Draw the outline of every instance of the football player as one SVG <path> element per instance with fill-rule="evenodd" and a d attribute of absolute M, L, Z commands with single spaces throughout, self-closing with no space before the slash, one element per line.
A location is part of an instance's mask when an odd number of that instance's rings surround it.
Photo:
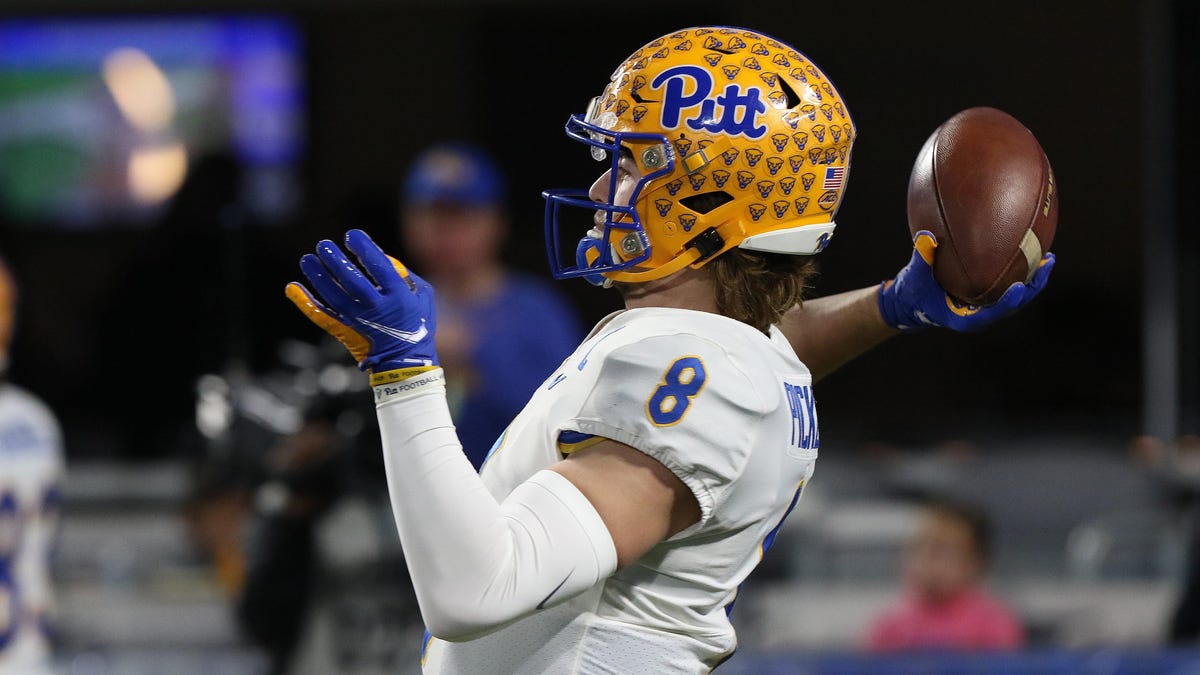
<path fill-rule="evenodd" d="M 54 606 L 51 557 L 57 533 L 61 485 L 65 469 L 61 430 L 57 417 L 47 405 L 31 392 L 6 380 L 9 348 L 15 326 L 18 289 L 7 266 L 0 260 L 0 673 L 18 673 L 32 675 L 53 672 L 51 634 Z"/>
<path fill-rule="evenodd" d="M 421 657 L 428 673 L 704 673 L 731 656 L 738 642 L 728 617 L 741 584 L 748 578 L 811 478 L 820 445 L 812 381 L 897 332 L 938 324 L 957 330 L 976 330 L 1025 304 L 1045 285 L 1053 257 L 1029 285 L 1017 284 L 998 305 L 952 313 L 929 270 L 936 242 L 922 237 L 902 273 L 881 285 L 800 304 L 811 258 L 829 243 L 848 173 L 855 130 L 848 108 L 830 79 L 811 59 L 776 39 L 749 29 L 716 26 L 686 28 L 655 39 L 626 58 L 585 113 L 571 116 L 565 131 L 606 164 L 591 190 L 547 190 L 547 248 L 555 277 L 579 277 L 620 290 L 626 308 L 603 319 L 537 391 L 496 442 L 478 475 L 464 456 L 447 408 L 436 350 L 432 286 L 379 249 L 362 230 L 348 231 L 343 248 L 326 239 L 299 261 L 311 287 L 290 283 L 286 294 L 313 322 L 343 341 L 373 384 L 393 512 L 428 634 Z M 591 226 L 568 231 L 567 214 L 581 207 Z"/>

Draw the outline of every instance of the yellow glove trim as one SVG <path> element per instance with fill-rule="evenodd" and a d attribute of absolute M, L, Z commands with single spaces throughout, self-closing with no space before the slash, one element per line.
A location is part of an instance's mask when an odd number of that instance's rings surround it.
<path fill-rule="evenodd" d="M 389 370 L 377 373 L 370 374 L 370 384 L 372 387 L 382 385 L 396 383 L 435 369 L 439 368 L 439 366 L 418 366 L 412 367 Z"/>
<path fill-rule="evenodd" d="M 356 361 L 360 363 L 367 357 L 370 347 L 367 340 L 348 326 L 323 311 L 313 299 L 304 287 L 298 283 L 292 282 L 286 286 L 285 293 L 287 298 L 311 321 L 323 330 L 338 339 L 348 350 Z"/>
<path fill-rule="evenodd" d="M 927 234 L 922 233 L 917 236 L 914 241 L 914 246 L 926 264 L 933 266 L 935 250 L 938 244 L 935 238 Z"/>
<path fill-rule="evenodd" d="M 411 278 L 407 267 L 401 262 L 395 258 L 389 255 L 388 258 L 396 271 L 402 279 L 408 286 L 411 291 L 416 292 L 417 288 L 415 283 Z"/>
<path fill-rule="evenodd" d="M 956 315 L 962 317 L 970 316 L 979 312 L 982 306 L 961 303 L 946 293 L 946 304 L 949 310 Z"/>

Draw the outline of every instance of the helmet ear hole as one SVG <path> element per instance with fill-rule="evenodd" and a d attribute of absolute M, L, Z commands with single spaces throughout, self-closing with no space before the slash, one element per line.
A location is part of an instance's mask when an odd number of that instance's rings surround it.
<path fill-rule="evenodd" d="M 733 200 L 733 196 L 723 190 L 719 190 L 685 197 L 680 199 L 679 203 L 692 211 L 703 215 L 708 213 Z"/>
<path fill-rule="evenodd" d="M 795 108 L 801 104 L 801 98 L 797 93 L 787 82 L 786 77 L 778 77 L 777 81 L 780 88 L 786 97 L 785 108 L 788 110 Z"/>

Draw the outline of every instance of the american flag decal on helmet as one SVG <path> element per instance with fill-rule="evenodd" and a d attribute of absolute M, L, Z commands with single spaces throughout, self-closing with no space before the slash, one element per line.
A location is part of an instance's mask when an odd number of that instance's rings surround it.
<path fill-rule="evenodd" d="M 822 189 L 827 190 L 836 190 L 841 189 L 844 181 L 845 171 L 845 167 L 826 167 Z"/>

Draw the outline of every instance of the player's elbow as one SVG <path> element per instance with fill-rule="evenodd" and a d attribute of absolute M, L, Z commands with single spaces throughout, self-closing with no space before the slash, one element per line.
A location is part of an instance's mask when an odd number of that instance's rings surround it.
<path fill-rule="evenodd" d="M 448 642 L 467 642 L 487 635 L 505 626 L 509 622 L 502 622 L 496 623 L 454 619 L 443 619 L 436 622 L 428 622 L 427 629 L 433 637 Z"/>
<path fill-rule="evenodd" d="M 435 638 L 450 642 L 461 642 L 475 639 L 498 629 L 520 617 L 521 613 L 508 608 L 493 606 L 481 601 L 443 601 L 424 608 L 422 613 L 426 628 Z"/>
<path fill-rule="evenodd" d="M 426 628 L 433 637 L 448 642 L 464 642 L 470 640 L 484 632 L 483 627 L 469 621 L 463 621 L 454 617 L 439 617 L 435 618 L 424 618 Z"/>

